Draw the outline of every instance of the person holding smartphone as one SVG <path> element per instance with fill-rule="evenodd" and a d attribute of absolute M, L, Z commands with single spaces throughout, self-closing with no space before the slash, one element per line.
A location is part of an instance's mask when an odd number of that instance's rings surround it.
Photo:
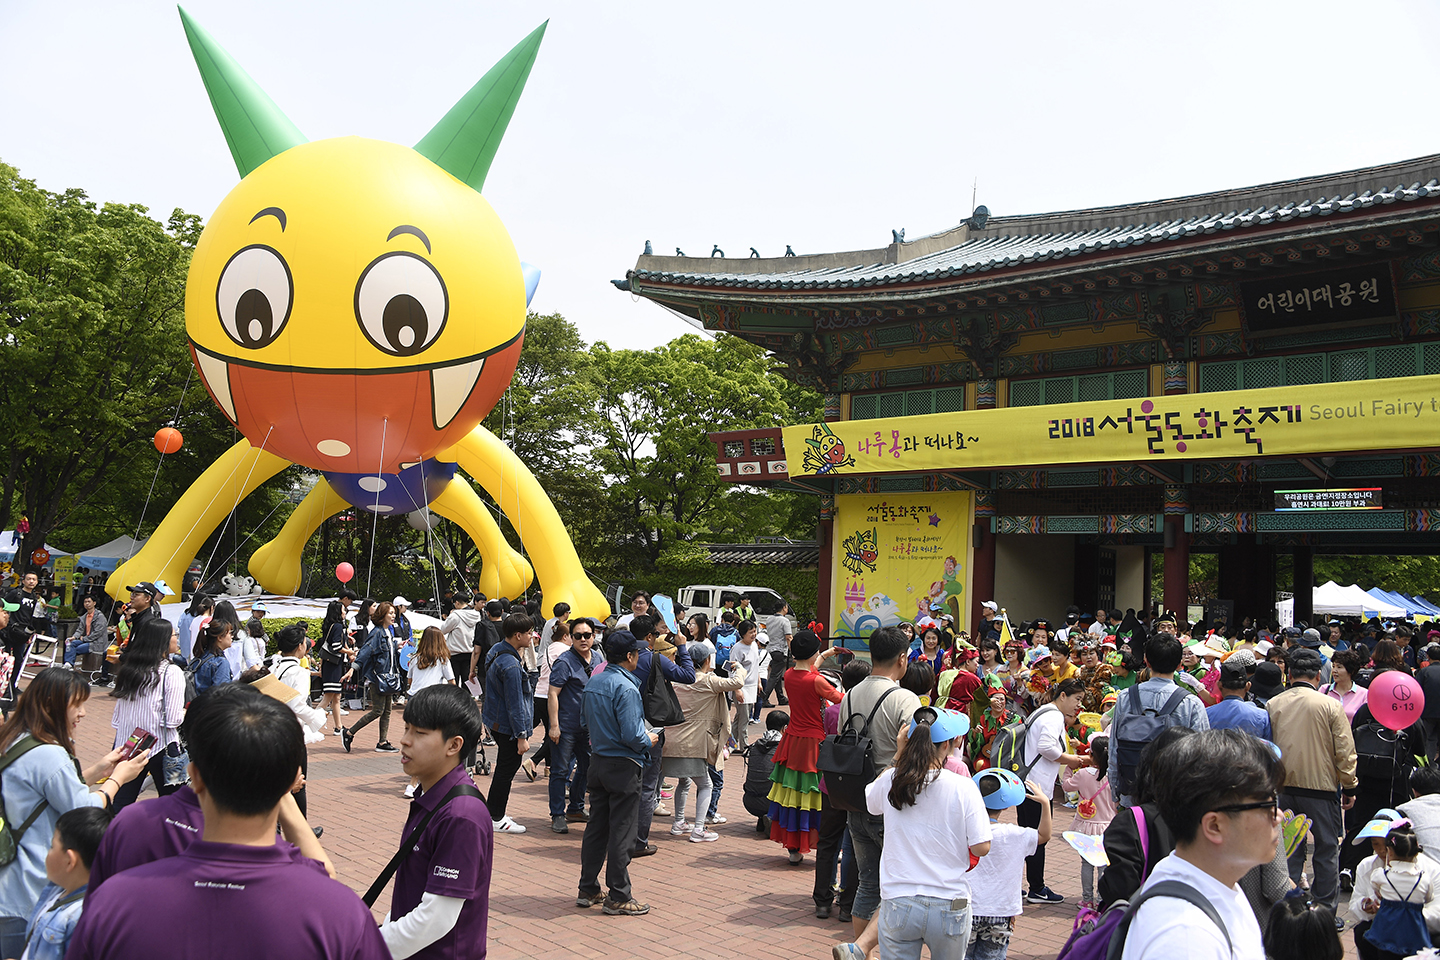
<path fill-rule="evenodd" d="M 182 669 L 170 661 L 170 655 L 179 652 L 179 637 L 175 627 L 168 620 L 154 618 L 143 622 L 133 635 L 126 655 L 117 668 L 112 696 L 116 701 L 111 723 L 115 730 L 115 748 L 122 748 L 135 729 L 146 732 L 152 736 L 153 747 L 146 769 L 162 797 L 179 790 L 183 782 L 167 783 L 164 768 L 164 755 L 179 756 L 182 751 L 179 730 L 185 711 L 185 679 Z M 117 812 L 136 800 L 144 779 L 138 777 L 123 785 L 114 799 L 113 809 Z"/>
<path fill-rule="evenodd" d="M 137 778 L 149 763 L 149 751 L 142 751 L 130 759 L 122 759 L 119 750 L 113 750 L 99 762 L 82 771 L 74 754 L 74 732 L 86 714 L 85 703 L 92 689 L 82 674 L 59 666 L 41 670 L 19 696 L 15 709 L 0 727 L 0 795 L 3 799 L 3 816 L 12 826 L 16 849 L 15 859 L 0 869 L 0 957 L 19 957 L 23 951 L 26 922 L 46 882 L 45 862 L 58 816 L 78 807 L 110 805 L 121 787 Z"/>

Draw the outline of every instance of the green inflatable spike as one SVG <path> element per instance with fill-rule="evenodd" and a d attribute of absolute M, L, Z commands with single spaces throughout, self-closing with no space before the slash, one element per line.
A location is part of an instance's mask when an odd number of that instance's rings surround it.
<path fill-rule="evenodd" d="M 307 139 L 234 59 L 180 7 L 179 12 L 192 51 L 214 110 L 242 179 L 250 172 L 271 158 L 294 146 L 305 143 Z"/>
<path fill-rule="evenodd" d="M 517 45 L 474 85 L 416 146 L 415 150 L 476 190 L 481 192 L 486 177 L 536 58 L 548 20 Z"/>

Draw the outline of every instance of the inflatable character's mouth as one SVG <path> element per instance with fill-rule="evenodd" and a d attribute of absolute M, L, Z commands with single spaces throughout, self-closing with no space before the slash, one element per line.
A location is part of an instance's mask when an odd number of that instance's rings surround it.
<path fill-rule="evenodd" d="M 432 423 L 437 430 L 445 429 L 456 416 L 482 377 L 487 358 L 511 348 L 523 333 L 510 340 L 484 352 L 441 364 L 400 365 L 384 368 L 332 368 L 269 364 L 228 357 L 202 347 L 191 340 L 192 355 L 204 382 L 215 400 L 232 422 L 238 422 L 235 394 L 236 379 L 247 369 L 312 376 L 345 377 L 384 376 L 398 374 L 428 373 L 431 387 Z"/>
<path fill-rule="evenodd" d="M 396 473 L 408 465 L 433 456 L 474 429 L 508 387 L 518 360 L 524 333 L 482 353 L 443 362 L 377 368 L 305 367 L 262 363 L 221 355 L 191 342 L 192 357 L 210 395 L 223 412 L 254 445 L 296 463 L 315 469 L 340 473 Z"/>

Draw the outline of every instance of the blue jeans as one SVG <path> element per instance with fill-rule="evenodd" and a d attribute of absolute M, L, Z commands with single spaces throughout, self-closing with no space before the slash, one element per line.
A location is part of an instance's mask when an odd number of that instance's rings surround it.
<path fill-rule="evenodd" d="M 90 653 L 90 643 L 76 640 L 67 642 L 63 661 L 67 664 L 73 665 L 78 656 Z"/>
<path fill-rule="evenodd" d="M 650 748 L 651 760 L 644 768 L 642 774 L 640 804 L 637 816 L 636 841 L 636 848 L 647 846 L 661 779 L 662 757 L 665 736 L 663 730 L 659 730 L 659 741 Z"/>
<path fill-rule="evenodd" d="M 911 896 L 884 900 L 881 904 L 878 930 L 880 953 L 887 960 L 920 960 L 922 944 L 929 945 L 931 960 L 964 960 L 970 935 L 971 913 L 968 898 L 947 899 L 925 896 Z"/>
<path fill-rule="evenodd" d="M 853 917 L 868 920 L 873 917 L 880 902 L 879 885 L 880 861 L 884 838 L 884 816 L 873 816 L 866 812 L 850 812 L 847 818 L 847 825 L 855 858 L 858 875 L 854 905 L 851 912 Z"/>
<path fill-rule="evenodd" d="M 0 919 L 0 951 L 7 957 L 20 957 L 25 947 L 25 936 L 28 918 L 4 917 Z"/>
<path fill-rule="evenodd" d="M 709 766 L 708 770 L 712 788 L 710 801 L 707 813 L 707 819 L 713 819 L 717 814 L 720 797 L 724 784 L 724 771 L 714 766 Z"/>
<path fill-rule="evenodd" d="M 842 839 L 840 865 L 840 883 L 841 891 L 838 902 L 848 910 L 853 904 L 858 884 L 858 869 L 856 863 L 853 846 L 847 823 L 847 828 Z"/>
<path fill-rule="evenodd" d="M 567 732 L 562 730 L 558 742 L 553 743 L 549 759 L 549 806 L 551 819 L 563 816 L 567 811 L 566 801 L 567 785 L 569 792 L 569 812 L 578 812 L 584 809 L 586 784 L 590 762 L 590 746 L 587 734 L 583 731 Z"/>

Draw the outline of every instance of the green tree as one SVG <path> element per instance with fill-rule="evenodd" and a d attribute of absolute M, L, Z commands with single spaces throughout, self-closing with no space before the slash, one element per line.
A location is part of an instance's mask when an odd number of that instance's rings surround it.
<path fill-rule="evenodd" d="M 692 334 L 648 351 L 612 350 L 602 342 L 591 349 L 599 424 L 594 436 L 594 456 L 606 476 L 605 502 L 617 554 L 631 564 L 653 567 L 676 541 L 707 539 L 715 533 L 755 529 L 754 495 L 739 493 L 717 475 L 711 431 L 779 427 L 818 407 L 819 397 L 797 391 L 771 371 L 769 360 L 760 348 L 725 334 L 710 340 Z"/>
<path fill-rule="evenodd" d="M 163 225 L 138 205 L 108 204 L 98 208 L 78 189 L 53 194 L 20 177 L 14 168 L 0 163 L 0 321 L 5 349 L 6 376 L 0 379 L 0 415 L 6 427 L 0 446 L 0 528 L 12 528 L 23 512 L 31 524 L 15 559 L 20 569 L 53 532 L 66 535 L 61 547 L 84 548 L 122 532 L 132 533 L 143 509 L 149 528 L 220 451 L 234 442 L 233 431 L 192 378 L 184 328 L 184 285 L 191 253 L 202 228 L 200 219 L 177 209 Z M 177 418 L 187 446 L 156 471 L 155 430 Z M 289 482 L 278 477 L 238 515 L 254 524 L 273 503 L 273 491 Z"/>

